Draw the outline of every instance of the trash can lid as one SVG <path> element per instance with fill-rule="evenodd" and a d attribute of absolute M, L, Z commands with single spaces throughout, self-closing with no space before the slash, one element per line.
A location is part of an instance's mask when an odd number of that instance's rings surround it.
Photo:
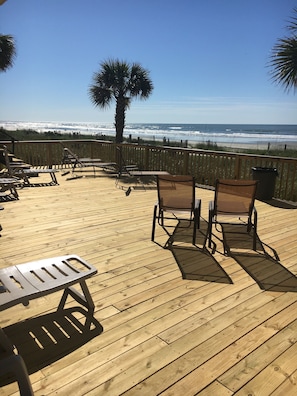
<path fill-rule="evenodd" d="M 276 168 L 260 167 L 252 167 L 253 172 L 254 171 L 261 172 L 277 172 L 277 169 Z"/>

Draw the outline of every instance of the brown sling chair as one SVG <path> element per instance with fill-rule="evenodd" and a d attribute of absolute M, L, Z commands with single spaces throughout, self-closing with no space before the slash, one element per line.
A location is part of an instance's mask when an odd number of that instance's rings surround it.
<path fill-rule="evenodd" d="M 177 227 L 166 224 L 166 220 L 172 219 L 177 220 L 189 220 L 189 227 L 193 222 L 193 230 L 192 243 L 195 244 L 196 236 L 196 231 L 200 226 L 201 200 L 195 198 L 195 180 L 193 176 L 183 175 L 158 175 L 157 178 L 158 202 L 154 206 L 152 230 L 151 240 L 154 242 L 156 221 L 162 227 L 169 237 L 168 245 L 172 240 L 172 234 L 168 231 L 167 227 Z M 185 219 L 185 214 L 187 215 Z"/>
<path fill-rule="evenodd" d="M 245 224 L 247 233 L 252 232 L 253 242 L 253 250 L 256 250 L 257 234 L 257 212 L 254 204 L 257 185 L 258 182 L 253 180 L 236 180 L 220 179 L 216 181 L 215 190 L 215 194 L 214 201 L 209 202 L 208 246 L 211 247 L 212 241 L 212 233 L 213 225 L 216 226 L 217 231 L 221 231 L 217 227 L 218 224 L 222 225 L 227 224 Z M 229 249 L 223 237 L 224 252 L 226 255 L 230 253 Z"/>

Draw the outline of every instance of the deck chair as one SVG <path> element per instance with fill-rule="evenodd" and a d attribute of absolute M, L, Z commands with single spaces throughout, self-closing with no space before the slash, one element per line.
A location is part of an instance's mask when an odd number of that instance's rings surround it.
<path fill-rule="evenodd" d="M 215 188 L 215 194 L 214 201 L 209 202 L 208 233 L 208 239 L 209 247 L 211 247 L 212 241 L 212 235 L 213 225 L 215 225 L 217 231 L 222 231 L 222 228 L 218 229 L 217 225 L 232 224 L 245 224 L 247 233 L 253 232 L 253 250 L 256 250 L 257 232 L 257 212 L 254 204 L 257 185 L 258 182 L 253 180 L 227 180 L 220 179 L 216 181 Z M 224 253 L 225 254 L 229 255 L 229 250 L 223 237 Z"/>
<path fill-rule="evenodd" d="M 2 329 L 0 327 L 0 377 L 9 376 L 9 379 L 12 373 L 13 377 L 17 380 L 21 396 L 33 396 L 33 391 L 27 370 L 25 363 L 21 356 L 17 353 L 16 348 L 12 344 Z"/>
<path fill-rule="evenodd" d="M 19 184 L 19 180 L 17 178 L 5 177 L 1 177 L 1 172 L 0 175 L 0 197 L 4 198 L 15 199 L 15 200 L 19 199 L 18 193 L 16 189 L 17 185 Z"/>
<path fill-rule="evenodd" d="M 157 178 L 158 202 L 154 205 L 153 218 L 151 240 L 154 241 L 155 237 L 155 228 L 157 223 L 162 227 L 169 237 L 167 244 L 171 243 L 173 235 L 168 230 L 168 228 L 177 226 L 172 224 L 172 219 L 179 221 L 182 220 L 187 220 L 189 227 L 193 222 L 193 229 L 192 244 L 195 245 L 196 237 L 196 231 L 200 226 L 201 200 L 195 198 L 195 180 L 193 176 L 183 175 L 158 175 Z"/>
<path fill-rule="evenodd" d="M 168 171 L 152 170 L 142 170 L 138 168 L 138 165 L 134 164 L 127 164 L 127 163 L 123 156 L 121 147 L 117 146 L 118 164 L 118 176 L 115 181 L 116 187 L 125 190 L 125 187 L 120 185 L 119 181 L 122 176 L 133 178 L 136 178 L 137 183 L 141 183 L 145 190 L 144 182 L 143 184 L 142 180 L 143 177 L 154 177 L 165 175 L 169 175 Z M 131 185 L 125 191 L 126 197 L 130 194 L 132 190 Z"/>
<path fill-rule="evenodd" d="M 7 170 L 6 175 L 11 178 L 16 178 L 23 181 L 22 182 L 24 186 L 31 186 L 30 179 L 32 177 L 37 177 L 41 174 L 49 174 L 51 177 L 51 185 L 58 185 L 57 179 L 55 173 L 59 171 L 51 168 L 44 168 L 40 169 L 34 168 L 30 165 L 20 160 L 12 160 L 13 156 L 10 155 L 6 146 L 3 144 L 3 150 L 5 161 L 5 165 Z"/>
<path fill-rule="evenodd" d="M 74 153 L 68 148 L 64 148 L 63 151 L 62 165 L 65 164 L 70 164 L 72 169 L 72 173 L 74 173 L 77 168 L 85 168 L 90 167 L 93 169 L 94 175 L 95 177 L 95 173 L 97 168 L 105 170 L 113 170 L 116 168 L 117 164 L 113 162 L 104 162 L 100 159 L 96 158 L 81 158 Z"/>
<path fill-rule="evenodd" d="M 67 255 L 25 263 L 0 269 L 0 311 L 4 310 L 18 304 L 28 305 L 30 300 L 36 299 L 49 294 L 62 290 L 63 293 L 58 306 L 58 311 L 64 308 L 68 295 L 78 302 L 86 308 L 88 312 L 92 314 L 95 306 L 85 280 L 97 273 L 97 269 L 77 255 Z M 75 286 L 78 286 L 78 290 Z"/>
<path fill-rule="evenodd" d="M 116 147 L 117 161 L 118 173 L 118 177 L 125 176 L 130 176 L 132 171 L 138 171 L 138 165 L 136 164 L 128 164 L 125 159 L 122 152 L 122 147 L 118 146 Z"/>

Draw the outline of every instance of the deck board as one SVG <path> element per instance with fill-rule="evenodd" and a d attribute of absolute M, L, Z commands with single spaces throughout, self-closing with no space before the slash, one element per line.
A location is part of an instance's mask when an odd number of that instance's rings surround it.
<path fill-rule="evenodd" d="M 86 177 L 68 181 L 58 173 L 59 186 L 27 187 L 19 190 L 20 201 L 4 202 L 0 220 L 2 227 L 0 267 L 66 254 L 77 254 L 98 268 L 98 274 L 87 281 L 95 304 L 94 317 L 104 329 L 94 336 L 86 330 L 79 333 L 73 323 L 69 323 L 70 340 L 50 323 L 48 328 L 56 339 L 56 355 L 47 362 L 46 350 L 37 368 L 31 369 L 32 357 L 22 356 L 29 364 L 30 378 L 36 395 L 146 395 L 258 395 L 295 395 L 297 391 L 296 379 L 297 281 L 297 209 L 256 201 L 258 213 L 258 232 L 262 242 L 276 249 L 281 262 L 266 258 L 262 253 L 237 248 L 250 245 L 248 238 L 243 241 L 234 240 L 232 257 L 223 256 L 222 243 L 218 242 L 215 255 L 207 254 L 201 249 L 207 225 L 208 203 L 213 197 L 213 191 L 197 187 L 197 196 L 202 199 L 202 213 L 201 230 L 197 236 L 197 247 L 191 246 L 191 230 L 177 228 L 173 249 L 163 249 L 168 237 L 160 227 L 156 227 L 156 243 L 150 242 L 153 207 L 158 194 L 152 186 L 145 190 L 140 186 L 129 195 L 115 186 L 115 180 L 101 171 L 94 177 Z M 35 323 L 46 323 L 53 316 L 55 323 L 67 323 L 55 312 L 60 296 L 59 292 L 30 302 L 29 307 L 17 306 L 2 312 L 0 324 L 13 339 L 20 351 L 25 351 L 20 331 L 41 331 Z M 0 388 L 0 395 L 17 395 L 17 384 L 11 383 Z M 69 300 L 65 308 L 77 306 Z M 50 345 L 51 340 L 43 333 L 42 337 Z M 77 312 L 77 320 L 83 321 L 81 313 Z"/>

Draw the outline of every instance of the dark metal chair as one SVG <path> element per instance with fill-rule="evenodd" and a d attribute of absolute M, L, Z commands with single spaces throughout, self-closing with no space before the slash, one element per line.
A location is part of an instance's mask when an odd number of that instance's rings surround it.
<path fill-rule="evenodd" d="M 22 357 L 17 353 L 15 348 L 10 341 L 1 328 L 0 329 L 0 368 L 1 376 L 8 376 L 12 374 L 18 383 L 20 394 L 22 396 L 33 396 L 33 392 L 32 387 L 27 370 L 26 366 Z"/>

